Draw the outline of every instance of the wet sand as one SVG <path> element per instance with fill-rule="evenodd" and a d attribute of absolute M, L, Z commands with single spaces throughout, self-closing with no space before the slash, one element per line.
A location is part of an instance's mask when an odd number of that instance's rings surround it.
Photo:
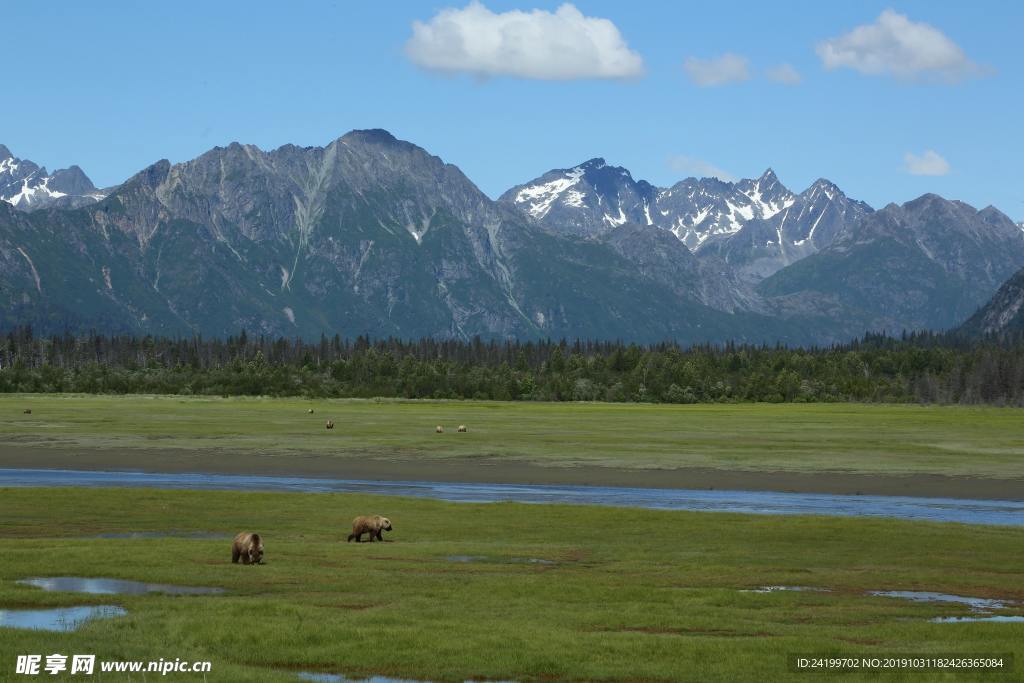
<path fill-rule="evenodd" d="M 46 448 L 0 445 L 0 468 L 20 468 L 229 474 L 393 481 L 425 481 L 467 483 L 584 485 L 652 488 L 705 489 L 958 498 L 989 500 L 1024 500 L 1024 480 L 957 477 L 938 475 L 874 475 L 868 474 L 776 472 L 695 468 L 669 469 L 631 469 L 594 466 L 550 467 L 525 462 L 462 458 L 442 460 L 381 459 L 346 456 L 301 455 L 272 456 L 218 451 L 189 451 L 178 449 L 108 449 L 102 450 Z"/>

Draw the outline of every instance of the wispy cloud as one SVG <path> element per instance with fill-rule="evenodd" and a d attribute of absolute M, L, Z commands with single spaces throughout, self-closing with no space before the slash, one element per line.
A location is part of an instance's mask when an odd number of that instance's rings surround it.
<path fill-rule="evenodd" d="M 412 62 L 426 69 L 450 73 L 464 73 L 483 78 L 499 76 L 546 80 L 601 79 L 623 79 L 639 77 L 645 71 L 642 57 L 628 46 L 616 25 L 609 19 L 585 16 L 572 4 L 563 4 L 554 12 L 537 9 L 529 11 L 513 10 L 496 14 L 475 0 L 463 8 L 444 8 L 427 22 L 413 22 L 413 34 L 404 47 L 406 54 Z"/>
<path fill-rule="evenodd" d="M 706 161 L 693 157 L 682 155 L 677 155 L 668 158 L 668 166 L 674 171 L 688 176 L 703 177 L 714 177 L 724 181 L 731 182 L 737 180 L 734 175 Z"/>
<path fill-rule="evenodd" d="M 789 63 L 784 63 L 766 69 L 765 74 L 766 78 L 773 82 L 785 85 L 796 85 L 802 82 L 802 78 L 799 72 Z"/>
<path fill-rule="evenodd" d="M 691 82 L 702 87 L 710 87 L 745 81 L 750 78 L 747 58 L 734 53 L 726 53 L 721 56 L 709 59 L 702 59 L 690 57 L 685 60 L 683 68 Z"/>
<path fill-rule="evenodd" d="M 972 62 L 960 47 L 937 28 L 925 23 L 912 21 L 906 16 L 887 8 L 873 23 L 858 26 L 848 33 L 817 44 L 816 51 L 826 69 L 849 68 L 866 75 L 887 75 L 906 80 L 936 80 L 953 83 L 975 76 L 983 75 L 988 70 Z"/>
<path fill-rule="evenodd" d="M 948 174 L 951 170 L 951 166 L 943 157 L 933 150 L 927 150 L 919 155 L 909 152 L 904 155 L 905 170 L 912 175 L 931 176 L 943 176 Z"/>

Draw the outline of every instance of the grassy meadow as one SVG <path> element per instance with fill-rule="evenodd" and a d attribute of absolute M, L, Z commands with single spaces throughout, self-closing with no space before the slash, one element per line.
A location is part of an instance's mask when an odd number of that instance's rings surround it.
<path fill-rule="evenodd" d="M 0 608 L 114 604 L 127 608 L 128 616 L 91 622 L 75 633 L 57 634 L 0 628 L 0 679 L 6 680 L 17 653 L 95 653 L 99 659 L 184 659 L 213 661 L 212 681 L 294 681 L 299 670 L 444 681 L 475 679 L 531 681 L 704 681 L 777 680 L 787 676 L 786 654 L 889 654 L 1014 653 L 1018 668 L 1000 679 L 1018 680 L 1024 660 L 1024 623 L 929 623 L 929 618 L 970 614 L 967 607 L 866 596 L 868 590 L 929 590 L 969 596 L 1024 600 L 1024 530 L 865 519 L 754 516 L 585 507 L 502 504 L 481 505 L 362 495 L 66 489 L 0 489 Z M 48 592 L 15 583 L 32 576 L 91 576 L 225 588 L 225 594 L 196 596 L 117 596 Z M 351 517 L 371 511 L 388 515 L 396 526 L 383 543 L 344 543 Z M 264 534 L 267 564 L 255 567 L 230 564 L 230 538 L 243 528 Z M 159 531 L 223 533 L 223 538 L 98 538 L 101 533 Z M 841 674 L 835 680 L 936 680 L 935 674 Z M 830 592 L 741 593 L 767 584 L 827 588 Z M 993 674 L 957 674 L 956 680 L 992 680 Z M 170 675 L 167 680 L 202 680 L 195 674 Z M 823 675 L 793 674 L 793 678 L 830 679 Z M 453 555 L 474 557 L 472 561 L 451 561 Z M 1020 605 L 1001 613 L 1024 614 Z"/>
<path fill-rule="evenodd" d="M 885 474 L 931 474 L 1024 480 L 1024 434 L 1020 409 L 985 407 L 926 407 L 910 405 L 804 404 L 683 405 L 369 400 L 324 400 L 245 398 L 218 399 L 144 396 L 0 395 L 0 443 L 10 448 L 38 447 L 97 451 L 114 449 L 192 452 L 205 459 L 229 452 L 280 457 L 311 455 L 335 458 L 521 462 L 558 467 L 585 465 L 625 468 L 708 468 L 735 470 Z M 453 434 L 458 423 L 469 426 L 468 434 Z M 448 427 L 445 435 L 434 434 L 436 423 Z M 326 418 L 338 425 L 331 431 L 323 429 Z"/>

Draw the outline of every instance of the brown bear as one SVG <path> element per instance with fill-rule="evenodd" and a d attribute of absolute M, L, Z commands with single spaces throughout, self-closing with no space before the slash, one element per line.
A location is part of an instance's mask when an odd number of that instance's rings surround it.
<path fill-rule="evenodd" d="M 235 537 L 232 547 L 232 563 L 237 564 L 241 558 L 242 564 L 261 564 L 263 560 L 264 548 L 260 535 L 255 533 L 242 532 Z"/>
<path fill-rule="evenodd" d="M 334 424 L 332 420 L 327 420 L 325 424 L 326 429 L 330 430 L 334 428 Z"/>
<path fill-rule="evenodd" d="M 362 533 L 368 533 L 369 537 L 369 542 L 373 542 L 374 540 L 383 541 L 382 535 L 382 531 L 392 531 L 393 527 L 389 519 L 378 515 L 371 516 L 359 516 L 354 519 L 352 525 L 352 533 L 347 537 L 347 542 L 351 542 L 354 538 L 358 544 L 361 540 Z"/>
<path fill-rule="evenodd" d="M 444 432 L 444 429 L 442 425 L 437 425 L 435 429 L 436 433 L 440 434 Z"/>
<path fill-rule="evenodd" d="M 459 433 L 466 433 L 468 428 L 464 425 L 459 425 L 457 429 L 458 434 Z"/>

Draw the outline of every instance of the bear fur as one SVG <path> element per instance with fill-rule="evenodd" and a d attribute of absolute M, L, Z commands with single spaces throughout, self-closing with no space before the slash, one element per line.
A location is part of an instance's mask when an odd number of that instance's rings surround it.
<path fill-rule="evenodd" d="M 361 537 L 363 533 L 369 534 L 369 542 L 373 542 L 374 540 L 383 541 L 382 534 L 383 531 L 392 531 L 393 527 L 389 519 L 378 515 L 372 516 L 359 516 L 354 519 L 352 525 L 352 533 L 347 537 L 347 542 L 351 542 L 354 538 L 357 543 L 361 541 Z"/>
<path fill-rule="evenodd" d="M 246 532 L 242 532 L 237 535 L 234 540 L 232 546 L 232 563 L 236 564 L 241 560 L 242 564 L 261 564 L 263 560 L 264 548 L 262 540 L 259 534 Z"/>

